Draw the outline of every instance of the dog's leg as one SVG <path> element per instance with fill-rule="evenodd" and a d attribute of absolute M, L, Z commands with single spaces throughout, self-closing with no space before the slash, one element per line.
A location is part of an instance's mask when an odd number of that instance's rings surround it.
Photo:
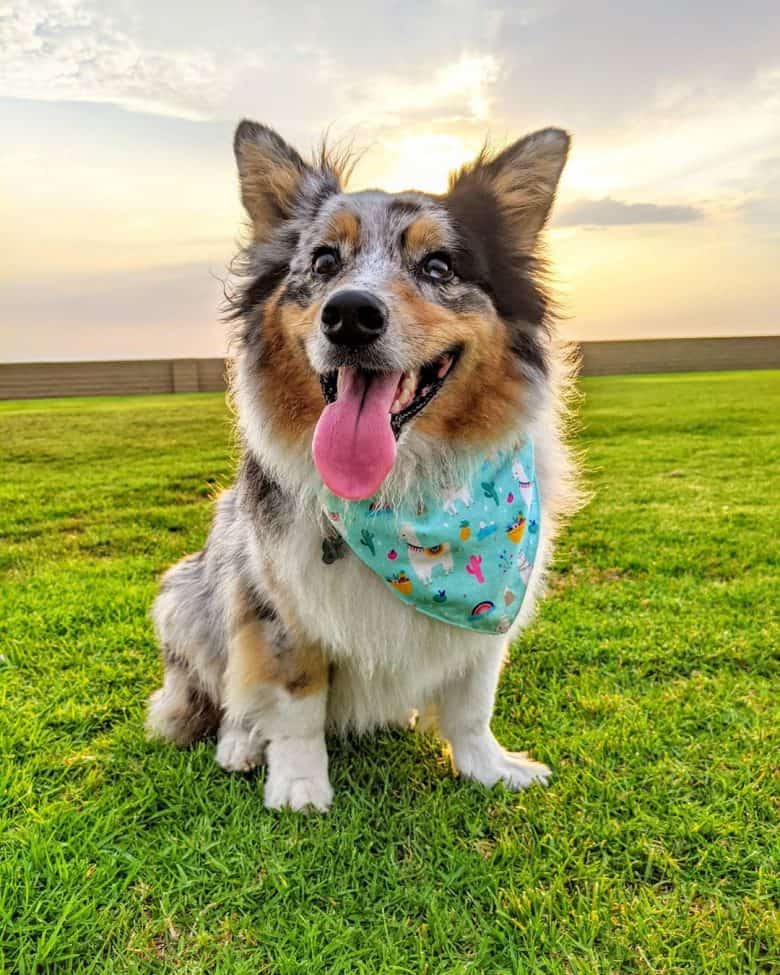
<path fill-rule="evenodd" d="M 225 758 L 230 745 L 230 764 L 257 763 L 263 744 L 268 768 L 264 801 L 267 808 L 314 809 L 326 812 L 332 800 L 332 790 L 328 776 L 328 759 L 324 735 L 328 686 L 328 666 L 320 650 L 295 637 L 279 616 L 266 608 L 260 616 L 245 596 L 240 596 L 232 624 L 224 682 L 225 730 Z"/>
<path fill-rule="evenodd" d="M 253 728 L 244 721 L 235 721 L 224 714 L 218 733 L 218 739 L 215 757 L 217 762 L 226 772 L 248 772 L 262 763 L 264 758 L 264 742 L 253 733 Z"/>
<path fill-rule="evenodd" d="M 149 698 L 146 727 L 151 736 L 163 738 L 180 746 L 187 746 L 217 729 L 220 717 L 218 686 L 220 673 L 219 654 L 212 652 L 204 635 L 204 620 L 209 621 L 212 596 L 205 580 L 202 554 L 184 558 L 166 574 L 153 610 L 156 631 L 161 646 L 165 671 L 163 686 Z"/>
<path fill-rule="evenodd" d="M 180 746 L 188 746 L 216 729 L 219 719 L 218 709 L 187 666 L 171 658 L 167 655 L 163 686 L 152 695 L 149 700 L 146 724 L 147 731 L 151 737 L 162 738 Z"/>
<path fill-rule="evenodd" d="M 440 733 L 450 745 L 455 768 L 462 775 L 490 787 L 501 781 L 514 791 L 524 788 L 534 782 L 545 783 L 551 774 L 549 767 L 531 760 L 525 753 L 515 753 L 504 750 L 496 740 L 490 728 L 497 685 L 505 650 L 501 647 L 485 654 L 465 673 L 447 684 L 438 695 Z"/>
<path fill-rule="evenodd" d="M 333 792 L 328 775 L 328 760 L 324 732 L 326 713 L 327 688 L 303 695 L 297 696 L 280 689 L 278 693 L 277 705 L 265 728 L 269 738 L 267 749 L 268 772 L 265 785 L 264 804 L 269 809 L 289 808 L 293 810 L 303 810 L 310 808 L 323 812 L 327 811 L 332 801 Z"/>

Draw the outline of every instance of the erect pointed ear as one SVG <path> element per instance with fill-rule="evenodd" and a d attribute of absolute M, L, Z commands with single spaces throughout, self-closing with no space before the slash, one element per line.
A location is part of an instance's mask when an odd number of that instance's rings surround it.
<path fill-rule="evenodd" d="M 520 139 L 492 158 L 484 150 L 472 165 L 467 166 L 451 179 L 449 197 L 453 202 L 465 203 L 469 195 L 489 193 L 497 205 L 503 218 L 505 231 L 510 237 L 510 245 L 517 255 L 529 255 L 533 252 L 539 233 L 546 223 L 554 198 L 559 179 L 566 161 L 570 143 L 569 135 L 561 129 L 547 128 Z"/>
<path fill-rule="evenodd" d="M 242 202 L 252 221 L 255 239 L 260 242 L 268 239 L 276 226 L 290 217 L 295 209 L 309 196 L 339 191 L 338 174 L 324 164 L 321 169 L 314 169 L 271 128 L 245 118 L 237 127 L 234 138 L 234 148 L 238 169 Z"/>

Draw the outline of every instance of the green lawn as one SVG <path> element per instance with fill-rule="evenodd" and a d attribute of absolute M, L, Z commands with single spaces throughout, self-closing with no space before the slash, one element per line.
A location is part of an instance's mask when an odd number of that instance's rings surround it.
<path fill-rule="evenodd" d="M 229 483 L 235 460 L 226 406 L 218 395 L 0 403 L 0 971 L 7 973 L 361 973 L 742 973 L 778 971 L 777 893 L 778 621 L 780 374 L 767 372 L 585 380 L 582 434 L 594 498 L 562 540 L 551 595 L 504 675 L 494 726 L 507 748 L 527 748 L 556 772 L 550 787 L 516 795 L 455 781 L 431 739 L 393 733 L 331 746 L 335 805 L 327 818 L 268 813 L 261 804 L 261 777 L 229 777 L 215 766 L 210 743 L 184 752 L 144 740 L 144 700 L 161 678 L 148 612 L 160 571 L 204 540 L 213 494 Z"/>

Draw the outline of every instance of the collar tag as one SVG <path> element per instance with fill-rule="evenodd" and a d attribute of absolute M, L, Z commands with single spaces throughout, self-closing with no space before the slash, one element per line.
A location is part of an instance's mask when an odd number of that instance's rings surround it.
<path fill-rule="evenodd" d="M 345 553 L 344 549 L 345 545 L 344 539 L 338 535 L 331 536 L 330 535 L 322 537 L 322 562 L 327 565 L 331 565 L 338 560 L 344 557 Z"/>

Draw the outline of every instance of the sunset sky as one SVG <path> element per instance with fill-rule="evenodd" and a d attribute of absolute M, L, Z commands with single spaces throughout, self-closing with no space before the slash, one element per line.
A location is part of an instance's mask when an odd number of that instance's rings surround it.
<path fill-rule="evenodd" d="M 606 3 L 522 3 L 461 0 L 330 3 L 66 0 L 11 4 L 0 4 L 0 361 L 222 355 L 225 329 L 218 318 L 222 284 L 242 224 L 231 145 L 233 126 L 242 115 L 264 120 L 304 152 L 315 145 L 324 130 L 364 151 L 350 187 L 444 189 L 448 171 L 474 156 L 486 137 L 497 147 L 535 128 L 555 124 L 572 132 L 573 147 L 548 239 L 568 337 L 593 338 L 777 333 L 780 325 L 780 19 L 776 2 Z"/>

